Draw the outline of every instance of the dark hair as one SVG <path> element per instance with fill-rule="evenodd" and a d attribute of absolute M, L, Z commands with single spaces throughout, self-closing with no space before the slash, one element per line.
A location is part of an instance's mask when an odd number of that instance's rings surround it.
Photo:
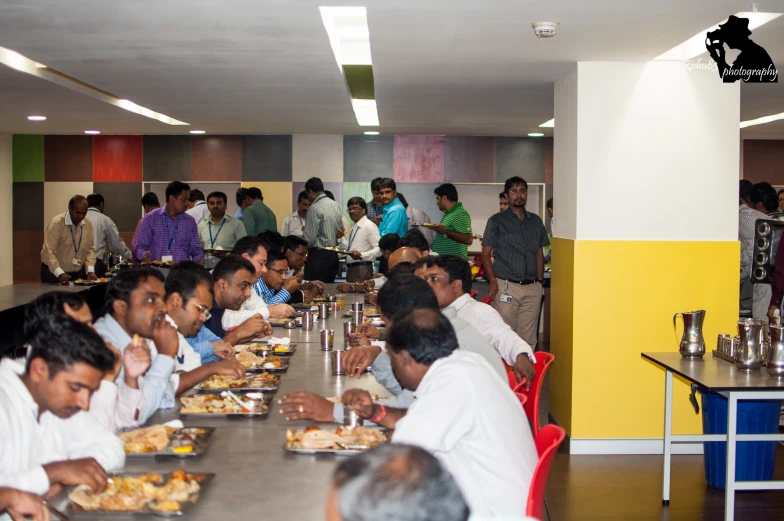
<path fill-rule="evenodd" d="M 367 205 L 364 199 L 360 197 L 353 197 L 348 200 L 347 204 L 347 208 L 353 205 L 357 205 L 362 209 L 366 211 L 367 211 Z"/>
<path fill-rule="evenodd" d="M 553 209 L 553 198 L 549 198 L 546 203 L 546 208 L 551 209 Z"/>
<path fill-rule="evenodd" d="M 762 203 L 767 213 L 773 212 L 778 209 L 778 196 L 775 190 L 770 183 L 764 182 L 756 183 L 749 197 L 752 203 Z"/>
<path fill-rule="evenodd" d="M 178 197 L 182 192 L 186 190 L 190 190 L 190 186 L 188 184 L 178 181 L 173 181 L 168 184 L 166 188 L 165 193 L 166 201 L 168 202 L 170 197 Z"/>
<path fill-rule="evenodd" d="M 142 206 L 160 206 L 159 200 L 157 195 L 153 192 L 146 192 L 141 199 Z"/>
<path fill-rule="evenodd" d="M 415 272 L 419 269 L 424 266 L 426 266 L 429 256 L 423 256 L 413 263 L 412 268 L 413 266 L 413 271 Z"/>
<path fill-rule="evenodd" d="M 414 361 L 420 364 L 430 365 L 437 360 L 448 356 L 459 346 L 456 334 L 449 320 L 437 309 L 408 308 L 402 311 L 395 316 L 387 332 L 386 339 L 386 346 L 396 353 L 406 350 Z M 386 283 L 382 288 L 386 288 Z"/>
<path fill-rule="evenodd" d="M 458 202 L 458 193 L 456 188 L 453 184 L 449 183 L 444 183 L 434 189 L 434 194 L 440 197 L 444 196 L 450 201 L 454 202 Z"/>
<path fill-rule="evenodd" d="M 370 519 L 382 519 L 386 521 L 466 521 L 471 511 L 454 478 L 438 459 L 423 449 L 413 446 L 391 443 L 379 446 L 342 461 L 333 474 L 333 482 L 336 489 L 336 504 L 343 521 L 364 521 Z"/>
<path fill-rule="evenodd" d="M 403 310 L 411 308 L 426 308 L 439 310 L 438 300 L 433 290 L 426 281 L 409 273 L 402 273 L 389 277 L 379 290 L 376 300 L 377 305 L 388 318 L 392 318 Z"/>
<path fill-rule="evenodd" d="M 311 192 L 317 193 L 324 192 L 324 187 L 323 183 L 321 179 L 317 177 L 309 178 L 305 184 L 304 188 L 306 192 L 313 191 Z"/>
<path fill-rule="evenodd" d="M 130 306 L 130 296 L 132 292 L 138 289 L 139 285 L 150 278 L 154 278 L 162 283 L 166 280 L 160 271 L 156 269 L 142 267 L 125 270 L 121 270 L 113 277 L 109 281 L 106 287 L 106 291 L 104 305 L 104 314 L 112 315 L 114 302 L 118 300 L 126 303 Z"/>
<path fill-rule="evenodd" d="M 69 209 L 73 209 L 76 203 L 82 200 L 86 200 L 85 196 L 79 195 L 75 195 L 69 200 L 68 207 Z"/>
<path fill-rule="evenodd" d="M 270 247 L 261 239 L 255 236 L 246 236 L 241 238 L 236 242 L 234 247 L 231 252 L 231 254 L 237 255 L 248 254 L 251 258 L 257 254 L 260 247 L 266 250 Z"/>
<path fill-rule="evenodd" d="M 295 235 L 290 235 L 283 238 L 283 252 L 290 250 L 295 252 L 298 247 L 303 246 L 307 247 L 308 245 L 307 241 Z"/>
<path fill-rule="evenodd" d="M 303 190 L 298 194 L 297 203 L 301 202 L 303 199 L 307 199 L 307 192 Z"/>
<path fill-rule="evenodd" d="M 405 233 L 403 237 L 398 241 L 397 248 L 410 247 L 417 249 L 421 252 L 428 251 L 431 249 L 427 240 L 419 229 L 412 229 Z"/>
<path fill-rule="evenodd" d="M 59 372 L 67 369 L 78 363 L 84 363 L 104 373 L 114 368 L 116 359 L 115 355 L 106 345 L 102 338 L 88 325 L 77 322 L 66 315 L 63 310 L 62 314 L 49 315 L 40 323 L 37 329 L 28 340 L 29 348 L 26 367 L 28 372 L 33 359 L 39 358 L 45 361 L 49 370 L 50 381 Z"/>
<path fill-rule="evenodd" d="M 517 185 L 522 184 L 527 191 L 528 186 L 527 182 L 521 177 L 517 176 L 513 176 L 505 181 L 504 188 L 504 192 L 508 193 L 511 188 Z"/>
<path fill-rule="evenodd" d="M 145 193 L 141 200 L 142 206 L 160 206 L 159 200 L 157 195 L 153 192 Z"/>
<path fill-rule="evenodd" d="M 382 251 L 386 250 L 390 250 L 394 252 L 398 247 L 397 245 L 400 239 L 398 235 L 394 233 L 390 233 L 385 235 L 380 238 L 379 243 L 379 247 Z"/>
<path fill-rule="evenodd" d="M 387 279 L 398 275 L 409 274 L 413 274 L 414 270 L 414 265 L 410 262 L 406 261 L 402 261 L 395 265 L 394 267 L 389 269 L 385 274 Z"/>
<path fill-rule="evenodd" d="M 224 202 L 224 204 L 227 204 L 228 199 L 226 194 L 222 192 L 218 191 L 212 191 L 207 197 L 207 201 L 212 198 L 216 198 L 221 197 Z"/>
<path fill-rule="evenodd" d="M 239 207 L 242 204 L 247 196 L 247 189 L 242 187 L 237 189 L 235 197 L 236 203 Z"/>
<path fill-rule="evenodd" d="M 221 279 L 228 280 L 234 276 L 239 271 L 243 269 L 249 271 L 252 276 L 255 276 L 256 269 L 250 261 L 238 255 L 232 255 L 230 254 L 219 261 L 212 271 L 212 276 L 214 281 Z"/>
<path fill-rule="evenodd" d="M 203 201 L 205 200 L 204 195 L 202 191 L 196 188 L 195 188 L 190 191 L 189 200 L 190 202 Z"/>
<path fill-rule="evenodd" d="M 745 179 L 739 180 L 739 198 L 744 201 L 749 201 L 750 195 L 752 191 L 754 186 L 752 182 Z"/>
<path fill-rule="evenodd" d="M 398 191 L 397 196 L 402 205 L 407 209 L 408 207 L 408 203 L 404 195 L 399 192 Z"/>
<path fill-rule="evenodd" d="M 265 230 L 264 232 L 260 233 L 258 237 L 262 239 L 269 247 L 268 252 L 273 250 L 276 251 L 283 251 L 284 243 L 283 238 L 279 232 L 272 230 Z"/>
<path fill-rule="evenodd" d="M 94 193 L 87 196 L 88 207 L 97 207 L 104 203 L 104 197 L 100 194 Z"/>
<path fill-rule="evenodd" d="M 508 197 L 506 192 L 504 191 L 503 191 L 499 193 L 499 199 L 507 199 Z"/>
<path fill-rule="evenodd" d="M 382 178 L 381 182 L 380 183 L 380 189 L 391 188 L 391 189 L 396 191 L 396 182 L 391 178 Z"/>
<path fill-rule="evenodd" d="M 75 310 L 80 310 L 87 303 L 85 298 L 81 294 L 59 291 L 52 291 L 38 297 L 24 308 L 24 323 L 23 328 L 24 340 L 27 344 L 35 334 L 47 321 L 52 316 L 62 316 L 70 318 L 66 313 L 64 306 L 66 305 Z"/>
<path fill-rule="evenodd" d="M 252 199 L 263 199 L 263 195 L 260 189 L 256 187 L 252 187 L 247 189 L 246 196 L 251 198 Z"/>
<path fill-rule="evenodd" d="M 466 293 L 470 292 L 472 285 L 472 276 L 470 266 L 467 260 L 455 255 L 440 255 L 436 256 L 431 256 L 427 257 L 426 265 L 429 268 L 434 266 L 443 269 L 449 276 L 450 283 L 456 280 L 460 280 L 462 284 L 462 291 Z"/>
<path fill-rule="evenodd" d="M 335 198 L 332 192 L 328 190 L 325 190 L 324 193 L 328 198 L 334 201 L 335 201 Z"/>
<path fill-rule="evenodd" d="M 207 269 L 200 265 L 192 261 L 183 261 L 178 263 L 172 268 L 165 281 L 165 295 L 164 299 L 168 300 L 173 293 L 177 293 L 181 295 L 183 299 L 183 308 L 187 301 L 194 297 L 198 286 L 202 284 L 206 284 L 213 295 L 213 278 Z M 250 272 L 255 274 L 255 269 Z"/>
<path fill-rule="evenodd" d="M 371 192 L 376 192 L 380 190 L 382 186 L 383 177 L 377 177 L 372 180 L 370 184 L 371 190 Z"/>
<path fill-rule="evenodd" d="M 779 197 L 783 192 L 784 194 L 784 189 L 780 190 L 779 190 L 777 194 Z"/>
<path fill-rule="evenodd" d="M 267 261 L 267 267 L 275 263 L 283 260 L 287 261 L 286 257 L 281 251 L 275 250 L 271 250 L 273 251 L 268 252 Z"/>

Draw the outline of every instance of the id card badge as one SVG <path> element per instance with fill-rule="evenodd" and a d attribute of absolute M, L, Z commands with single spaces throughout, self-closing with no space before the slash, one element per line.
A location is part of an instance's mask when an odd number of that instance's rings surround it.
<path fill-rule="evenodd" d="M 73 258 L 72 261 L 72 265 L 77 268 L 80 268 L 82 264 L 82 260 L 81 260 L 77 258 Z"/>
<path fill-rule="evenodd" d="M 162 262 L 166 263 L 167 262 L 173 262 L 173 257 L 172 255 L 168 255 L 166 256 L 162 256 Z"/>
<path fill-rule="evenodd" d="M 512 303 L 513 299 L 514 298 L 510 295 L 508 295 L 504 294 L 499 297 L 499 300 L 504 303 Z"/>

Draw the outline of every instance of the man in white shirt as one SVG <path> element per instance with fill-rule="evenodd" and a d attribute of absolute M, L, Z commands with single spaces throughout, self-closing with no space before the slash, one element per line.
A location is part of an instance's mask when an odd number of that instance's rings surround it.
<path fill-rule="evenodd" d="M 88 210 L 86 217 L 93 224 L 95 254 L 96 258 L 95 272 L 98 277 L 104 277 L 107 269 L 105 259 L 107 252 L 116 254 L 121 256 L 125 262 L 132 262 L 132 254 L 130 249 L 126 245 L 120 236 L 116 225 L 111 218 L 105 215 L 105 204 L 104 197 L 100 194 L 95 193 L 87 196 Z"/>
<path fill-rule="evenodd" d="M 434 291 L 442 309 L 454 309 L 458 316 L 471 323 L 490 343 L 505 362 L 513 368 L 515 375 L 519 382 L 524 376 L 529 387 L 536 374 L 533 365 L 535 361 L 532 348 L 504 322 L 499 313 L 491 306 L 475 300 L 469 295 L 472 282 L 470 266 L 466 260 L 455 255 L 442 255 L 427 258 L 423 264 L 415 273 L 426 281 Z"/>
<path fill-rule="evenodd" d="M 432 244 L 436 234 L 436 232 L 432 229 L 421 225 L 425 223 L 432 223 L 432 222 L 428 214 L 422 210 L 410 206 L 404 196 L 399 191 L 397 194 L 398 198 L 405 208 L 409 224 L 409 230 L 419 229 L 422 233 L 428 243 L 428 250 Z"/>
<path fill-rule="evenodd" d="M 26 368 L 9 358 L 0 362 L 0 427 L 3 448 L 0 452 L 0 486 L 10 486 L 40 495 L 59 491 L 63 486 L 87 484 L 95 491 L 102 491 L 107 485 L 107 472 L 121 470 L 125 461 L 124 444 L 111 432 L 105 429 L 87 412 L 92 394 L 99 388 L 104 373 L 113 369 L 116 359 L 95 331 L 88 326 L 60 316 L 51 316 L 31 339 Z"/>
<path fill-rule="evenodd" d="M 298 207 L 296 211 L 284 219 L 281 226 L 280 234 L 284 237 L 291 235 L 302 237 L 304 230 L 304 225 L 307 214 L 307 211 L 311 204 L 306 192 L 304 191 L 299 193 L 297 203 Z"/>
<path fill-rule="evenodd" d="M 198 189 L 195 188 L 190 191 L 189 202 L 190 207 L 186 212 L 187 214 L 192 216 L 196 222 L 197 225 L 210 217 L 210 211 L 203 193 Z"/>
<path fill-rule="evenodd" d="M 346 259 L 347 271 L 346 279 L 348 283 L 361 283 L 373 277 L 373 263 L 382 254 L 378 245 L 380 237 L 378 227 L 366 217 L 367 209 L 366 202 L 360 197 L 352 197 L 347 204 L 348 214 L 355 223 L 349 233 L 342 238 L 339 245 L 341 249 L 352 252 Z"/>
<path fill-rule="evenodd" d="M 750 199 L 754 186 L 749 180 L 740 180 L 739 185 L 739 222 L 738 235 L 741 246 L 740 281 L 740 309 L 752 310 L 754 286 L 750 281 L 755 235 L 755 220 L 767 218 L 764 214 L 754 209 Z"/>
<path fill-rule="evenodd" d="M 413 391 L 415 400 L 407 410 L 393 409 L 373 402 L 369 392 L 362 390 L 350 390 L 343 394 L 342 403 L 365 419 L 394 431 L 391 441 L 422 447 L 437 457 L 455 478 L 471 509 L 472 514 L 488 516 L 525 516 L 528 492 L 538 457 L 531 430 L 523 409 L 506 382 L 495 373 L 484 358 L 476 354 L 457 349 L 458 342 L 454 330 L 446 317 L 437 311 L 429 309 L 410 309 L 396 315 L 387 335 L 386 346 L 394 373 L 404 388 Z"/>
<path fill-rule="evenodd" d="M 163 276 L 159 270 L 147 268 L 120 271 L 107 285 L 105 300 L 105 315 L 96 321 L 95 328 L 105 342 L 111 344 L 123 353 L 132 343 L 135 336 L 145 339 L 152 359 L 151 366 L 144 375 L 142 391 L 145 399 L 145 406 L 138 420 L 142 424 L 158 409 L 173 408 L 175 404 L 175 391 L 180 382 L 178 376 L 174 375 L 175 361 L 179 346 L 177 332 L 165 319 L 166 309 L 163 299 L 164 295 Z M 117 386 L 123 385 L 124 371 L 121 371 L 117 381 Z"/>

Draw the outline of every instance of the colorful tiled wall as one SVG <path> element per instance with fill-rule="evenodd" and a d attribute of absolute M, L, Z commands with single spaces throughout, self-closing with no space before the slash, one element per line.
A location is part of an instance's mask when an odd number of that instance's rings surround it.
<path fill-rule="evenodd" d="M 498 183 L 513 175 L 521 175 L 530 182 L 552 184 L 552 139 L 432 136 L 409 135 L 395 136 L 285 135 L 206 136 L 120 135 L 94 136 L 51 135 L 13 135 L 13 182 L 14 281 L 39 281 L 40 253 L 45 227 L 54 216 L 66 210 L 68 200 L 75 194 L 102 193 L 107 201 L 107 214 L 114 219 L 123 237 L 129 242 L 142 211 L 140 201 L 145 182 L 164 182 L 174 180 L 190 182 L 230 183 L 261 187 L 266 202 L 276 212 L 279 224 L 294 207 L 296 197 L 308 178 L 318 175 L 340 203 L 355 195 L 370 199 L 368 182 L 378 176 L 393 177 L 411 204 L 427 210 L 433 205 L 432 188 L 443 182 L 468 183 Z"/>

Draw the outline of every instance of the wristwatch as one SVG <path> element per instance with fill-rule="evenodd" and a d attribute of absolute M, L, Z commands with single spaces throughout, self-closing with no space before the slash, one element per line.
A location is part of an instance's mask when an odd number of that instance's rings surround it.
<path fill-rule="evenodd" d="M 348 292 L 350 293 L 354 293 L 355 291 L 354 286 L 353 284 L 349 284 L 349 288 Z"/>

